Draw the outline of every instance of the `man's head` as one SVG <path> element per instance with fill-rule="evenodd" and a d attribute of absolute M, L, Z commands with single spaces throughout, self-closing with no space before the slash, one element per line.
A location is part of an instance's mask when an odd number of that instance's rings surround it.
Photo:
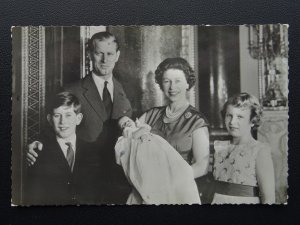
<path fill-rule="evenodd" d="M 119 44 L 115 36 L 112 34 L 108 32 L 100 32 L 95 34 L 94 34 L 90 40 L 89 39 L 88 47 L 89 55 L 92 61 L 93 65 L 93 72 L 98 76 L 103 76 L 104 78 L 112 76 L 112 72 L 119 57 L 120 53 L 119 48 Z"/>
<path fill-rule="evenodd" d="M 54 96 L 50 104 L 49 111 L 47 115 L 47 119 L 50 124 L 53 128 L 57 136 L 60 138 L 66 139 L 70 137 L 75 134 L 76 130 L 76 126 L 80 124 L 82 120 L 83 116 L 81 112 L 80 113 L 81 107 L 78 98 L 74 95 L 68 92 L 61 92 Z"/>

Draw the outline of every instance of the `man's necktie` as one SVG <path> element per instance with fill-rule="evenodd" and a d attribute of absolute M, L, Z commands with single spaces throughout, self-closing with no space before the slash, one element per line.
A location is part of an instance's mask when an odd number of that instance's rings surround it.
<path fill-rule="evenodd" d="M 107 114 L 109 118 L 111 117 L 112 109 L 113 104 L 111 98 L 110 94 L 107 87 L 108 81 L 106 81 L 104 82 L 103 97 L 103 101 Z"/>
<path fill-rule="evenodd" d="M 75 156 L 74 151 L 72 147 L 72 144 L 69 142 L 67 142 L 66 145 L 68 146 L 66 158 L 69 165 L 71 169 L 71 171 L 73 171 L 74 163 Z"/>

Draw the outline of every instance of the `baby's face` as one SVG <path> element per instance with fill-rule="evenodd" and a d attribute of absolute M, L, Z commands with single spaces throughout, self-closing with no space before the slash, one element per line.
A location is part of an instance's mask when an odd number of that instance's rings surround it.
<path fill-rule="evenodd" d="M 136 127 L 135 124 L 135 122 L 128 117 L 124 117 L 119 120 L 119 125 L 121 129 L 124 129 L 126 127 L 130 127 L 132 128 Z"/>

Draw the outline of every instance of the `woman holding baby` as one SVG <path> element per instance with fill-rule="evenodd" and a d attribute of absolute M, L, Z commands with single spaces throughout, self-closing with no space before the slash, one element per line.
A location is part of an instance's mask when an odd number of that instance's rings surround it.
<path fill-rule="evenodd" d="M 121 118 L 119 125 L 124 128 L 122 141 L 117 141 L 116 150 L 123 158 L 121 163 L 126 175 L 138 190 L 142 196 L 143 201 L 130 201 L 134 204 L 140 202 L 153 204 L 181 204 L 200 203 L 199 194 L 194 179 L 207 174 L 209 162 L 209 140 L 208 123 L 205 117 L 192 106 L 188 102 L 187 97 L 188 91 L 192 88 L 195 83 L 195 77 L 194 72 L 186 60 L 179 58 L 168 58 L 159 64 L 155 72 L 155 79 L 169 102 L 166 106 L 152 108 L 143 114 L 139 119 L 138 123 L 142 125 L 139 129 L 127 118 Z M 129 143 L 124 137 L 136 138 L 144 134 L 146 134 L 146 142 L 140 141 L 138 144 L 138 149 L 133 149 L 132 146 L 136 147 L 136 143 L 132 145 L 132 139 Z M 188 190 L 195 190 L 196 195 L 192 201 Z M 128 128 L 135 127 L 132 135 L 128 135 Z M 178 195 L 167 197 L 166 195 L 172 193 L 178 193 Z M 134 174 L 129 169 L 134 167 L 137 168 Z M 129 149 L 126 154 L 121 153 L 123 149 Z M 145 177 L 149 176 L 149 171 L 154 174 L 149 179 Z M 155 195 L 151 193 L 163 193 L 165 194 Z M 147 200 L 144 196 L 150 196 L 150 200 Z M 151 128 L 151 136 L 147 135 Z M 143 185 L 148 181 L 150 185 Z M 143 124 L 150 125 L 145 127 Z M 162 140 L 156 136 L 162 137 Z"/>
<path fill-rule="evenodd" d="M 201 177 L 207 173 L 209 161 L 209 141 L 208 122 L 205 117 L 192 106 L 189 103 L 187 99 L 187 93 L 195 85 L 195 77 L 194 72 L 186 60 L 179 58 L 169 58 L 160 63 L 155 72 L 155 79 L 169 102 L 167 106 L 152 108 L 141 116 L 140 122 L 150 125 L 152 129 L 151 132 L 159 135 L 169 142 L 183 158 L 187 162 L 193 167 L 194 178 Z"/>

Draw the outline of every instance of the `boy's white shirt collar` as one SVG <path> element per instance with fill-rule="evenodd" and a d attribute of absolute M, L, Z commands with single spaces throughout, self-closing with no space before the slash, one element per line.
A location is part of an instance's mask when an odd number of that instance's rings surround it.
<path fill-rule="evenodd" d="M 101 99 L 103 99 L 103 98 L 102 94 L 103 96 L 104 82 L 107 81 L 108 81 L 108 83 L 107 87 L 111 97 L 112 102 L 113 100 L 113 91 L 114 89 L 112 77 L 111 75 L 110 78 L 106 80 L 101 77 L 102 76 L 97 76 L 93 71 L 92 73 L 92 77 L 96 85 L 98 91 L 100 95 Z"/>
<path fill-rule="evenodd" d="M 76 155 L 76 134 L 74 133 L 73 135 L 66 139 L 61 138 L 57 137 L 56 137 L 58 144 L 59 142 L 60 147 L 63 152 L 63 153 L 66 158 L 67 153 L 68 145 L 67 147 L 66 143 L 70 142 L 72 147 L 74 151 L 74 155 Z"/>

